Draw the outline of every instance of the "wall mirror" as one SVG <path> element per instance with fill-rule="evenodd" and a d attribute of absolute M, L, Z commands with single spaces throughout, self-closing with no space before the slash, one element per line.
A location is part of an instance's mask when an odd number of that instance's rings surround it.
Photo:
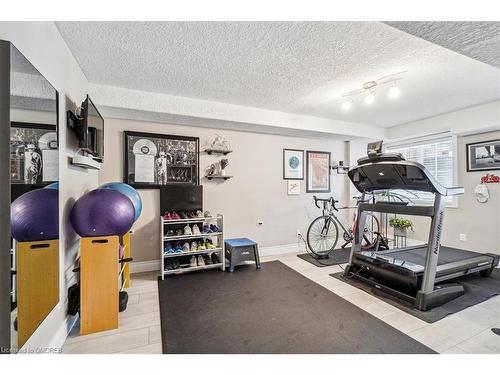
<path fill-rule="evenodd" d="M 59 222 L 58 198 L 59 188 L 58 93 L 54 88 L 14 46 L 10 43 L 10 112 L 10 134 L 11 236 L 11 307 L 11 347 L 14 352 L 24 346 L 39 326 L 59 301 Z"/>

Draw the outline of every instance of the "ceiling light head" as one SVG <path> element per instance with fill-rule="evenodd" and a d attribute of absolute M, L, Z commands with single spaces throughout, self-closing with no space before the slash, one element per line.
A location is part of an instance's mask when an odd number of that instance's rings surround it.
<path fill-rule="evenodd" d="M 365 96 L 364 101 L 366 104 L 371 105 L 375 100 L 375 92 L 371 91 Z"/>
<path fill-rule="evenodd" d="M 395 85 L 391 87 L 389 91 L 389 97 L 393 99 L 394 99 L 400 96 L 400 90 L 398 86 Z"/>
<path fill-rule="evenodd" d="M 353 100 L 351 99 L 346 99 L 342 104 L 342 108 L 344 111 L 348 111 L 352 108 Z"/>

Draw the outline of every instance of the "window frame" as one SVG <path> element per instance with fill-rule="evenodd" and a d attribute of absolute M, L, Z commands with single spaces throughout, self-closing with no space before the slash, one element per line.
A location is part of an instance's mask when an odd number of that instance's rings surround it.
<path fill-rule="evenodd" d="M 409 147 L 419 145 L 425 145 L 438 142 L 444 140 L 451 140 L 452 164 L 452 186 L 458 186 L 458 141 L 456 135 L 447 132 L 445 133 L 441 133 L 420 137 L 414 137 L 392 142 L 387 142 L 384 146 L 384 152 L 392 152 L 388 149 Z M 450 196 L 445 205 L 448 208 L 458 208 L 458 196 Z M 433 201 L 424 199 L 412 199 L 412 202 L 419 205 L 432 205 Z"/>

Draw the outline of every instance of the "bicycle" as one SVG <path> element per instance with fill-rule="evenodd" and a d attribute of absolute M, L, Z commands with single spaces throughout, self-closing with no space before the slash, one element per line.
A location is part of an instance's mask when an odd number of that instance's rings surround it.
<path fill-rule="evenodd" d="M 306 237 L 307 245 L 313 254 L 320 259 L 328 258 L 330 252 L 335 251 L 339 236 L 339 225 L 343 233 L 342 236 L 345 243 L 340 247 L 343 249 L 353 241 L 357 223 L 357 213 L 354 214 L 353 221 L 351 228 L 347 229 L 334 213 L 340 211 L 336 206 L 337 201 L 333 197 L 321 199 L 313 195 L 314 203 L 320 210 L 319 202 L 323 202 L 322 215 L 313 220 L 308 228 Z M 363 237 L 364 239 L 364 244 L 361 249 L 366 249 L 372 247 L 375 240 L 380 237 L 379 222 L 378 218 L 373 213 L 367 213 L 367 219 Z M 361 201 L 360 197 L 355 197 L 358 205 Z M 353 207 L 342 207 L 345 208 L 355 208 Z"/>

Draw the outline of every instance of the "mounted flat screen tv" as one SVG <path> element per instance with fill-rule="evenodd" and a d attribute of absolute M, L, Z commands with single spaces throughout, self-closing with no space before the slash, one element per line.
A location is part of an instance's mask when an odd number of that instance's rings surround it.
<path fill-rule="evenodd" d="M 82 104 L 79 125 L 80 129 L 79 133 L 81 134 L 79 141 L 79 147 L 87 150 L 93 154 L 95 158 L 103 159 L 104 155 L 104 120 L 96 107 L 88 95 L 87 95 L 86 99 Z"/>

